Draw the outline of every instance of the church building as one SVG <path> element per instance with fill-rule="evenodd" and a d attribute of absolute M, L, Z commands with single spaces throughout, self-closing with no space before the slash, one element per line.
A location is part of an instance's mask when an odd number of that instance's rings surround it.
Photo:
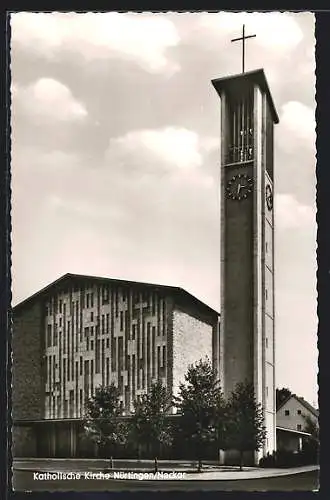
<path fill-rule="evenodd" d="M 85 401 L 95 393 L 95 387 L 115 382 L 119 389 L 123 413 L 130 414 L 134 398 L 147 392 L 153 382 L 160 380 L 172 394 L 176 395 L 189 365 L 207 356 L 215 367 L 219 362 L 219 314 L 208 306 L 181 288 L 86 276 L 67 274 L 19 304 L 13 309 L 13 368 L 12 415 L 14 423 L 14 456 L 75 456 L 77 452 L 77 424 L 81 421 Z"/>
<path fill-rule="evenodd" d="M 118 385 L 123 411 L 131 412 L 133 398 L 149 390 L 152 381 L 161 380 L 175 395 L 189 365 L 206 356 L 211 360 L 219 375 L 225 396 L 229 396 L 237 383 L 246 381 L 253 383 L 257 400 L 262 406 L 267 438 L 262 449 L 253 458 L 254 463 L 261 456 L 274 451 L 276 447 L 274 243 L 274 151 L 273 140 L 274 126 L 279 120 L 265 74 L 262 69 L 244 72 L 244 46 L 245 36 L 243 30 L 243 54 L 243 72 L 237 75 L 211 80 L 220 100 L 221 129 L 219 139 L 221 160 L 220 193 L 221 208 L 219 229 L 221 236 L 221 331 L 220 314 L 180 288 L 94 277 L 67 274 L 14 308 L 13 341 L 13 408 L 15 456 L 30 449 L 30 455 L 44 453 L 55 457 L 61 439 L 48 441 L 36 439 L 39 427 L 46 420 L 55 424 L 61 421 L 72 422 L 81 419 L 85 401 L 94 393 L 96 386 L 113 382 Z M 66 456 L 75 456 L 76 448 L 72 428 L 68 430 L 71 444 Z M 42 452 L 37 446 L 47 447 Z"/>

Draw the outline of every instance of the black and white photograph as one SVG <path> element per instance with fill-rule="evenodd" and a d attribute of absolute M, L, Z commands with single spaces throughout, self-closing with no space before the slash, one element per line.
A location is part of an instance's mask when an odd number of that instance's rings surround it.
<path fill-rule="evenodd" d="M 12 427 L 12 488 L 16 491 L 123 491 L 132 490 L 319 491 L 319 431 L 316 260 L 315 14 L 308 12 L 90 12 L 10 12 L 12 332 L 11 409 Z"/>

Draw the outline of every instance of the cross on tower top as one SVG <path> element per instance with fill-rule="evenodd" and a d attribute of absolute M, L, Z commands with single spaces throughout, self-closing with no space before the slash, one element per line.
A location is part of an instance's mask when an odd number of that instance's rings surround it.
<path fill-rule="evenodd" d="M 236 38 L 231 40 L 231 42 L 242 41 L 242 73 L 246 72 L 245 71 L 245 40 L 251 38 L 256 37 L 256 35 L 251 35 L 245 36 L 245 26 L 243 23 L 242 37 Z"/>

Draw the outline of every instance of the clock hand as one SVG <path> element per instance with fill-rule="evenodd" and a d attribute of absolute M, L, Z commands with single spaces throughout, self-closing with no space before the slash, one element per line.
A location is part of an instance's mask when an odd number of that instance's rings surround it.
<path fill-rule="evenodd" d="M 238 184 L 237 195 L 241 194 L 240 193 L 241 188 L 241 184 Z"/>

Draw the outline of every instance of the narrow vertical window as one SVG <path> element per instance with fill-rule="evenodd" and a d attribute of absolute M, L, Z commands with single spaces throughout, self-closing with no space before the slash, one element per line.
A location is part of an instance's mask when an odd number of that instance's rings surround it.
<path fill-rule="evenodd" d="M 158 378 L 160 377 L 161 361 L 161 357 L 160 346 L 158 346 L 157 349 L 157 366 Z"/>
<path fill-rule="evenodd" d="M 79 391 L 79 397 L 80 411 L 80 415 L 84 414 L 83 413 L 84 408 L 83 407 L 83 392 L 81 388 Z"/>
<path fill-rule="evenodd" d="M 132 357 L 132 397 L 133 401 L 135 398 L 135 394 L 136 388 L 135 384 L 136 376 L 136 361 L 135 354 L 133 354 Z"/>
<path fill-rule="evenodd" d="M 57 346 L 58 344 L 58 335 L 57 324 L 55 324 L 54 327 L 54 346 Z"/>
<path fill-rule="evenodd" d="M 107 356 L 106 361 L 106 385 L 109 386 L 110 380 L 109 363 L 109 359 Z"/>
<path fill-rule="evenodd" d="M 101 347 L 102 345 L 101 354 L 101 367 L 102 375 L 104 375 L 105 369 L 105 339 L 102 339 L 102 342 Z"/>
<path fill-rule="evenodd" d="M 239 98 L 233 98 L 229 103 L 229 114 L 230 126 L 229 141 L 226 162 L 229 163 L 235 163 L 253 160 L 253 91 L 248 91 L 247 93 Z"/>
<path fill-rule="evenodd" d="M 152 330 L 152 345 L 151 349 L 152 355 L 152 377 L 155 377 L 156 359 L 156 354 L 155 356 L 156 351 L 155 338 L 156 337 L 155 332 L 155 328 L 153 325 Z"/>
<path fill-rule="evenodd" d="M 98 339 L 96 340 L 95 349 L 95 373 L 100 373 L 100 340 Z"/>
<path fill-rule="evenodd" d="M 91 360 L 91 396 L 95 395 L 94 394 L 94 362 L 95 361 Z"/>
<path fill-rule="evenodd" d="M 52 346 L 52 325 L 48 324 L 47 327 L 47 346 L 50 347 Z"/>
<path fill-rule="evenodd" d="M 118 289 L 116 289 L 115 292 L 115 313 L 117 319 L 118 316 Z"/>

